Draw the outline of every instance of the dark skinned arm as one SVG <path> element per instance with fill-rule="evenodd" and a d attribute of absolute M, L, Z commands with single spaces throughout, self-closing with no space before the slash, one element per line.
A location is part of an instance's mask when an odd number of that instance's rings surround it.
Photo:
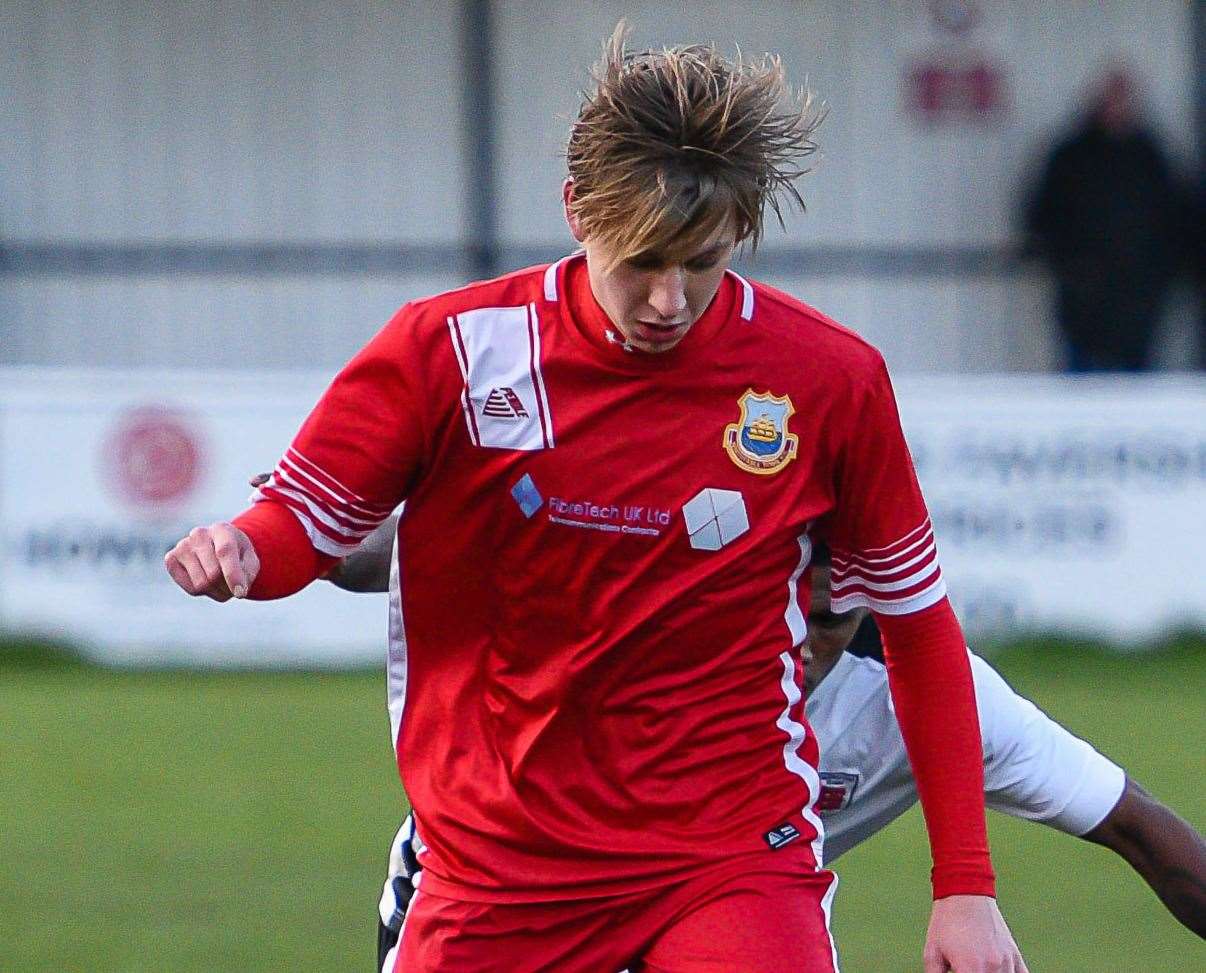
<path fill-rule="evenodd" d="M 1206 840 L 1190 825 L 1128 778 L 1122 797 L 1105 819 L 1082 837 L 1113 850 L 1134 868 L 1178 921 L 1206 940 Z"/>
<path fill-rule="evenodd" d="M 389 588 L 393 547 L 399 516 L 395 514 L 382 523 L 375 531 L 366 538 L 355 552 L 344 558 L 325 575 L 325 579 L 343 590 L 360 593 L 387 592 Z"/>

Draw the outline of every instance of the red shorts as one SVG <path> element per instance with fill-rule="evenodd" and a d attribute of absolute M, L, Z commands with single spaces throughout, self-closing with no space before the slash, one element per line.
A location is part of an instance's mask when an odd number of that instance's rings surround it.
<path fill-rule="evenodd" d="M 722 866 L 679 884 L 623 896 L 551 903 L 491 904 L 451 900 L 420 890 L 414 895 L 403 926 L 394 973 L 621 973 L 734 973 L 837 973 L 836 953 L 828 928 L 830 905 L 838 881 L 832 872 L 815 870 L 792 849 L 785 849 L 751 867 L 747 861 L 739 872 Z"/>

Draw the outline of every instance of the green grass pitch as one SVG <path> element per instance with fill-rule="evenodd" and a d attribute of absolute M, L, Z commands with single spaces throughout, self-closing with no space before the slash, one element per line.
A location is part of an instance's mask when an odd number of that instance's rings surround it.
<path fill-rule="evenodd" d="M 0 969 L 16 971 L 333 971 L 370 970 L 375 948 L 375 910 L 387 845 L 404 803 L 392 766 L 380 674 L 253 674 L 129 673 L 30 662 L 0 649 Z M 1041 828 L 992 816 L 991 827 L 1003 909 L 1035 973 L 1140 970 L 1163 973 L 1206 968 L 1206 946 L 1170 918 L 1144 884 L 1110 853 Z M 1127 767 L 1137 779 L 1200 828 L 1205 827 L 1206 649 L 1199 640 L 1157 657 L 1112 657 L 1068 649 L 1061 654 L 1022 648 L 997 660 L 1016 687 Z M 833 920 L 846 973 L 917 971 L 928 906 L 928 856 L 916 811 L 838 864 L 842 880 Z"/>

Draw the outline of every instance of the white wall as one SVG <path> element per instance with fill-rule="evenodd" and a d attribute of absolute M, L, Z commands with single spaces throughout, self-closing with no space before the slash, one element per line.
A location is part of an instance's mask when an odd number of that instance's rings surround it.
<path fill-rule="evenodd" d="M 0 141 L 0 170 L 5 172 L 0 227 L 5 236 L 34 241 L 254 240 L 455 242 L 461 238 L 462 145 L 457 120 L 459 99 L 455 5 L 447 3 L 195 2 L 188 0 L 88 4 L 62 0 L 8 0 L 0 6 L 0 110 L 6 137 Z"/>
<path fill-rule="evenodd" d="M 524 0 L 499 5 L 503 233 L 523 243 L 558 239 L 563 234 L 558 201 L 563 170 L 557 154 L 577 105 L 585 70 L 622 14 L 633 26 L 633 46 L 715 40 L 725 51 L 778 52 L 794 84 L 808 85 L 830 110 L 819 134 L 821 156 L 803 188 L 811 211 L 790 221 L 788 233 L 768 232 L 765 245 L 977 245 L 1010 239 L 1021 173 L 1034 153 L 1068 118 L 1088 82 L 1112 55 L 1128 55 L 1141 70 L 1155 115 L 1186 153 L 1192 132 L 1192 40 L 1190 6 L 1178 0 L 1043 3 L 1032 0 L 978 4 L 986 19 L 963 43 L 931 26 L 927 0 L 816 2 L 599 2 L 579 6 L 551 0 Z M 979 51 L 1001 64 L 1015 100 L 1014 107 L 993 125 L 927 128 L 904 109 L 901 78 L 913 57 L 944 50 L 956 56 Z"/>
<path fill-rule="evenodd" d="M 405 301 L 458 286 L 464 281 L 453 275 L 395 276 L 231 276 L 143 275 L 133 276 L 0 278 L 0 320 L 6 321 L 0 361 L 37 365 L 253 367 L 266 362 L 297 368 L 320 367 L 332 371 L 353 355 Z"/>
<path fill-rule="evenodd" d="M 83 4 L 55 0 L 8 0 L 0 12 L 0 242 L 113 245 L 163 242 L 448 245 L 465 243 L 467 149 L 459 118 L 462 68 L 457 50 L 458 4 L 451 2 L 244 3 L 177 0 Z M 630 18 L 635 45 L 714 40 L 725 50 L 779 51 L 793 80 L 807 83 L 829 107 L 815 172 L 803 184 L 810 211 L 767 233 L 765 248 L 996 247 L 1013 239 L 1018 195 L 1037 151 L 1068 121 L 1087 81 L 1110 55 L 1127 54 L 1144 74 L 1154 115 L 1183 155 L 1191 144 L 1191 6 L 1179 0 L 977 2 L 984 22 L 962 39 L 934 27 L 927 0 L 793 0 L 593 3 L 511 0 L 495 3 L 500 234 L 504 244 L 564 250 L 571 245 L 560 216 L 561 147 L 589 66 L 621 14 Z M 46 364 L 335 366 L 407 298 L 462 283 L 464 270 L 429 266 L 411 273 L 326 276 L 0 274 L 0 362 Z M 820 274 L 801 271 L 766 276 L 878 341 L 898 370 L 1009 370 L 1051 367 L 1057 356 L 1041 277 L 886 276 L 873 270 Z M 988 125 L 926 127 L 903 107 L 902 78 L 914 57 L 985 57 L 1001 66 L 1012 98 L 1010 109 Z"/>

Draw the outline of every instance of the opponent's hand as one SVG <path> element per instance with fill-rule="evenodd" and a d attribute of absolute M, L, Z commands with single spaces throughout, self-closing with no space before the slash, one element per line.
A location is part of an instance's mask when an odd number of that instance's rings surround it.
<path fill-rule="evenodd" d="M 994 899 L 986 896 L 956 895 L 934 901 L 924 954 L 924 973 L 1029 973 L 1027 968 Z"/>
<path fill-rule="evenodd" d="M 260 570 L 260 562 L 248 536 L 241 530 L 228 522 L 219 522 L 206 527 L 196 527 L 169 551 L 164 560 L 166 569 L 176 583 L 190 595 L 208 597 L 223 603 L 233 597 L 245 597 Z"/>

